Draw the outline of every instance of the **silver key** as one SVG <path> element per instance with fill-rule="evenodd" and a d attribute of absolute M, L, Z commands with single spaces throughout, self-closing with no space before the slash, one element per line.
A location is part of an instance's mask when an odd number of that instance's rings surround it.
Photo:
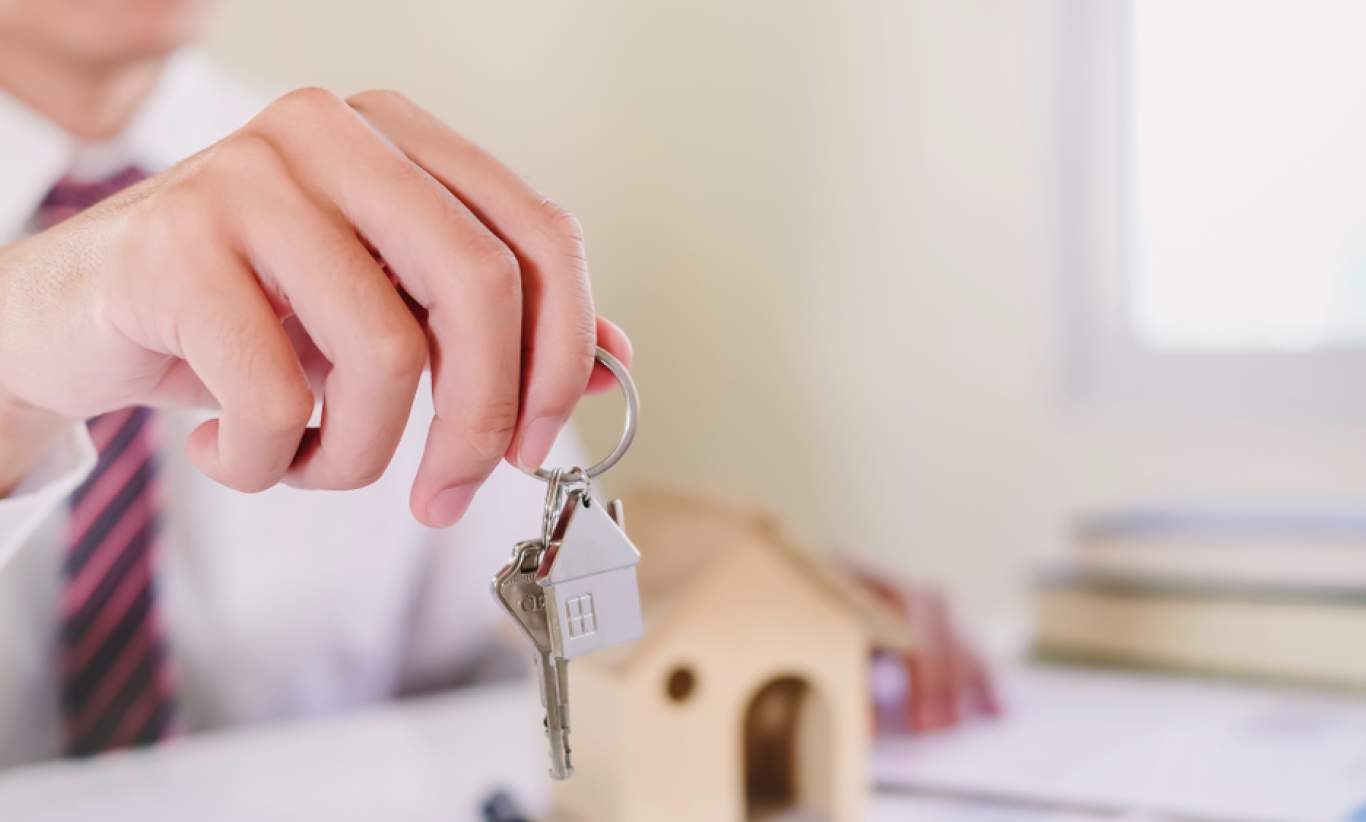
<path fill-rule="evenodd" d="M 640 556 L 618 523 L 622 516 L 620 501 L 614 502 L 610 509 L 592 498 L 586 487 L 569 490 L 550 535 L 547 550 L 543 553 L 535 581 L 546 591 L 546 613 L 553 656 L 566 660 L 638 639 L 644 633 L 636 571 Z"/>
<path fill-rule="evenodd" d="M 495 596 L 535 645 L 537 668 L 552 760 L 551 777 L 565 779 L 572 773 L 568 741 L 567 662 L 576 655 L 640 637 L 643 631 L 635 568 L 640 556 L 624 534 L 620 502 L 605 509 L 590 498 L 590 483 L 617 463 L 634 440 L 639 403 L 633 380 L 623 365 L 607 351 L 598 347 L 595 357 L 619 380 L 626 403 L 626 421 L 620 441 L 606 457 L 587 468 L 525 470 L 548 483 L 540 539 L 519 543 L 511 560 L 492 583 Z"/>
<path fill-rule="evenodd" d="M 527 540 L 517 545 L 510 560 L 494 579 L 492 586 L 495 597 L 522 629 L 536 648 L 535 661 L 542 704 L 545 709 L 544 724 L 549 743 L 551 763 L 550 774 L 553 779 L 567 779 L 573 772 L 569 743 L 567 660 L 554 657 L 547 619 L 545 594 L 534 580 L 544 549 L 542 540 Z"/>

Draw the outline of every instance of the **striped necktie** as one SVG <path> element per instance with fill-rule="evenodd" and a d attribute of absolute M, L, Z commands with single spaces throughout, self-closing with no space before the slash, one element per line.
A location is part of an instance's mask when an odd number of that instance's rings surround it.
<path fill-rule="evenodd" d="M 170 662 L 159 618 L 154 564 L 159 530 L 159 507 L 153 411 L 141 406 L 107 413 L 87 422 L 99 455 L 95 469 L 71 497 L 66 549 L 62 569 L 60 680 L 66 754 L 85 756 L 112 749 L 150 744 L 172 733 L 175 719 L 175 690 Z M 35 218 L 36 227 L 46 229 L 145 177 L 139 170 L 130 168 L 96 183 L 60 182 L 48 195 Z"/>

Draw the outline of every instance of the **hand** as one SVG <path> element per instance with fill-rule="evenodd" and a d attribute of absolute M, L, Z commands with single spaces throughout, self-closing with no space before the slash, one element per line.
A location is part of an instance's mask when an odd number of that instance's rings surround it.
<path fill-rule="evenodd" d="M 367 92 L 344 101 L 322 90 L 301 90 L 275 102 L 240 130 L 202 153 L 53 229 L 0 250 L 0 406 L 76 419 L 135 404 L 215 407 L 220 414 L 191 432 L 187 445 L 190 460 L 206 475 L 236 490 L 259 491 L 282 481 L 307 488 L 352 489 L 379 478 L 398 445 L 423 368 L 431 365 L 435 413 L 410 499 L 414 516 L 431 526 L 448 526 L 462 515 L 474 493 L 503 456 L 526 467 L 539 465 L 585 389 L 611 386 L 609 373 L 592 373 L 595 341 L 629 363 L 631 346 L 620 330 L 595 316 L 579 224 L 490 156 L 397 93 Z M 323 425 L 307 429 L 317 392 L 324 402 Z M 0 462 L 18 449 L 0 440 Z"/>
<path fill-rule="evenodd" d="M 929 588 L 890 581 L 885 575 L 859 570 L 854 573 L 862 583 L 903 615 L 915 632 L 916 651 L 890 660 L 904 674 L 896 703 L 877 706 L 878 730 L 892 733 L 925 732 L 946 729 L 973 715 L 995 716 L 1000 712 L 1000 705 L 988 670 L 974 650 L 965 642 L 953 623 L 949 608 L 941 594 Z"/>

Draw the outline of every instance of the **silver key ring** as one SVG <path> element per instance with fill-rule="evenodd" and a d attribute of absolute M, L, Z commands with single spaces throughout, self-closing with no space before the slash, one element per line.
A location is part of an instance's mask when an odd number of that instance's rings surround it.
<path fill-rule="evenodd" d="M 568 494 L 573 490 L 580 490 L 585 494 L 589 493 L 591 482 L 582 469 L 576 468 L 567 470 L 555 467 L 550 473 L 543 512 L 543 528 L 542 541 L 544 545 L 550 545 L 555 524 L 560 519 L 567 501 Z"/>
<path fill-rule="evenodd" d="M 626 415 L 622 434 L 615 448 L 603 459 L 582 472 L 589 480 L 598 477 L 617 464 L 632 444 L 636 431 L 639 403 L 635 385 L 630 374 L 622 363 L 615 356 L 599 346 L 595 353 L 596 360 L 604 365 L 613 375 L 619 383 L 626 402 Z M 533 471 L 524 469 L 528 473 L 549 483 L 554 477 L 554 471 L 541 467 Z"/>

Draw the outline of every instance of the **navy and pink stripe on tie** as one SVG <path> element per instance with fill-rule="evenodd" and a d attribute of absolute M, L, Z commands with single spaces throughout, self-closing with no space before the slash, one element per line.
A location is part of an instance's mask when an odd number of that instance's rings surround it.
<path fill-rule="evenodd" d="M 93 472 L 72 495 L 67 548 L 63 566 L 61 684 L 67 754 L 80 757 L 116 748 L 150 744 L 171 733 L 175 717 L 175 689 L 156 602 L 155 557 L 159 533 L 157 462 L 150 409 L 138 407 L 99 416 L 88 423 L 100 457 Z"/>

